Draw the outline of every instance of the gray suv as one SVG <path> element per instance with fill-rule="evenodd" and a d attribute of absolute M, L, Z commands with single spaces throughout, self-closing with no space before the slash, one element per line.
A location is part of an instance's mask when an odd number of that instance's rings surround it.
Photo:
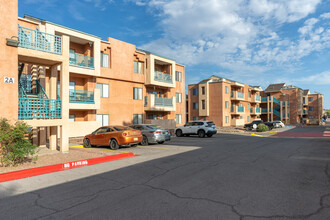
<path fill-rule="evenodd" d="M 149 143 L 155 143 L 162 144 L 166 141 L 169 141 L 171 138 L 170 132 L 168 130 L 164 129 L 163 130 L 160 126 L 148 124 L 137 124 L 135 125 L 129 126 L 134 129 L 139 130 L 142 132 L 143 138 L 141 145 L 147 146 Z"/>
<path fill-rule="evenodd" d="M 177 137 L 181 137 L 184 135 L 188 136 L 191 135 L 197 135 L 202 138 L 206 135 L 209 137 L 211 137 L 215 134 L 217 133 L 216 127 L 214 123 L 211 121 L 191 121 L 193 122 L 188 122 L 183 126 L 176 128 L 175 133 Z"/>

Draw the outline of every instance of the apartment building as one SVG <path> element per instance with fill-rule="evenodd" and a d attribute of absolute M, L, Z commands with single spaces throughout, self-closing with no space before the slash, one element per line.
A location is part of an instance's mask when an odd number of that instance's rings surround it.
<path fill-rule="evenodd" d="M 241 126 L 256 119 L 260 118 L 261 112 L 260 104 L 261 100 L 260 92 L 263 90 L 258 86 L 251 86 L 221 77 L 215 76 L 214 75 L 209 78 L 202 81 L 196 84 L 188 85 L 189 113 L 189 120 L 211 120 L 218 126 Z"/>
<path fill-rule="evenodd" d="M 151 120 L 170 119 L 180 125 L 185 121 L 184 70 L 184 66 L 178 64 L 173 60 L 137 49 L 134 45 L 111 38 L 104 41 L 99 37 L 27 15 L 22 18 L 18 18 L 18 1 L 1 1 L 2 5 L 0 9 L 0 26 L 2 30 L 0 34 L 0 72 L 4 79 L 0 84 L 0 91 L 4 98 L 0 100 L 0 104 L 3 109 L 0 116 L 8 119 L 13 123 L 19 120 L 25 122 L 33 128 L 34 137 L 33 142 L 40 146 L 48 145 L 51 150 L 69 151 L 69 138 L 84 136 L 102 125 L 142 123 Z"/>
<path fill-rule="evenodd" d="M 295 86 L 291 85 L 287 85 L 284 83 L 279 84 L 270 84 L 262 93 L 262 103 L 261 101 L 262 113 L 261 118 L 265 121 L 269 121 L 280 120 L 288 124 L 309 123 L 313 124 L 317 124 L 321 118 L 322 114 L 323 104 L 323 95 L 317 93 L 312 95 L 309 90 L 304 90 Z"/>

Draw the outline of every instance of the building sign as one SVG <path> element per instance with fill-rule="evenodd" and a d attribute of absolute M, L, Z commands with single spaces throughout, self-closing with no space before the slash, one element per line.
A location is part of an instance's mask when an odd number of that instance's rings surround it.
<path fill-rule="evenodd" d="M 15 82 L 14 77 L 4 77 L 4 83 L 7 83 L 14 84 L 14 80 Z"/>

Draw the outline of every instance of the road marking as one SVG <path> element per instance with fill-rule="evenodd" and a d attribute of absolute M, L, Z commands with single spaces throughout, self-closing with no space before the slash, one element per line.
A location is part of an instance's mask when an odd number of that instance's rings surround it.
<path fill-rule="evenodd" d="M 125 151 L 113 150 L 101 148 L 91 148 L 93 149 L 105 151 L 110 151 L 116 153 L 132 153 L 130 152 Z M 86 148 L 82 145 L 78 145 L 74 146 L 70 146 L 74 148 L 78 148 L 89 149 L 87 148 Z"/>
<path fill-rule="evenodd" d="M 325 161 L 330 161 L 330 157 L 326 158 L 322 157 L 313 157 L 297 156 L 293 156 L 289 158 L 295 159 L 306 160 L 310 160 Z"/>
<path fill-rule="evenodd" d="M 161 149 L 168 149 L 170 148 L 162 147 L 157 147 L 143 146 L 138 146 L 144 148 L 148 148 Z"/>
<path fill-rule="evenodd" d="M 279 131 L 271 131 L 268 133 L 277 133 Z"/>
<path fill-rule="evenodd" d="M 258 135 L 258 134 L 251 133 L 252 136 L 263 137 L 262 135 Z"/>

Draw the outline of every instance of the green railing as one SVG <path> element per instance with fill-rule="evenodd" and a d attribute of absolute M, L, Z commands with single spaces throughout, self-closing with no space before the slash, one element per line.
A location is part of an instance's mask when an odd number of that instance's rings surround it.
<path fill-rule="evenodd" d="M 263 113 L 267 113 L 267 108 L 262 108 L 261 111 Z"/>
<path fill-rule="evenodd" d="M 278 105 L 280 105 L 280 101 L 274 97 L 273 98 L 273 102 L 277 104 Z"/>
<path fill-rule="evenodd" d="M 163 98 L 155 97 L 155 106 L 160 106 L 169 107 L 173 107 L 173 99 L 169 98 Z"/>
<path fill-rule="evenodd" d="M 172 75 L 166 73 L 158 72 L 160 71 L 155 71 L 154 74 L 154 80 L 168 83 L 172 83 L 173 82 L 172 79 Z"/>
<path fill-rule="evenodd" d="M 256 109 L 256 113 L 261 113 L 261 109 L 257 107 Z"/>
<path fill-rule="evenodd" d="M 261 96 L 257 95 L 255 97 L 256 102 L 257 101 L 261 101 Z"/>
<path fill-rule="evenodd" d="M 94 91 L 76 90 L 69 90 L 69 102 L 72 103 L 88 103 L 93 104 L 95 103 L 94 98 Z"/>
<path fill-rule="evenodd" d="M 32 80 L 31 75 L 26 74 L 22 74 L 19 83 L 19 89 L 20 97 L 23 97 L 22 91 L 23 90 L 26 96 L 27 95 L 33 95 L 43 99 L 48 99 L 48 97 L 46 93 L 38 80 Z"/>
<path fill-rule="evenodd" d="M 62 54 L 62 37 L 60 36 L 54 35 L 39 31 L 40 30 L 35 30 L 18 25 L 18 31 L 19 45 L 17 46 L 21 47 L 31 49 L 57 54 Z"/>
<path fill-rule="evenodd" d="M 241 98 L 244 99 L 244 93 L 240 92 L 237 92 L 237 98 Z"/>
<path fill-rule="evenodd" d="M 58 99 L 52 99 L 30 98 L 24 98 L 20 97 L 19 100 L 18 119 L 24 120 L 33 119 L 58 119 L 62 118 L 62 101 Z"/>
<path fill-rule="evenodd" d="M 261 97 L 261 101 L 264 102 L 266 102 L 268 98 L 270 101 L 270 96 L 267 97 Z"/>
<path fill-rule="evenodd" d="M 70 56 L 69 61 L 70 65 L 72 65 L 82 67 L 94 69 L 94 58 L 92 57 L 87 56 L 80 54 L 70 52 Z"/>

